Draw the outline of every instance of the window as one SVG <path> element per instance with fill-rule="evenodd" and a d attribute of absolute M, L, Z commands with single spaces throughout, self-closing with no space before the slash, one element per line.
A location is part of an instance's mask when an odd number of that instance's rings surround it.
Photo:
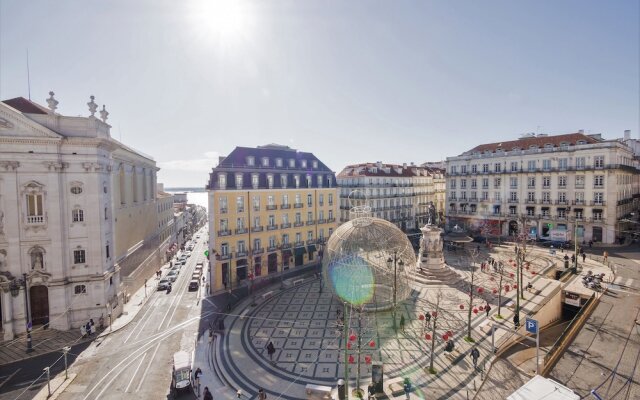
<path fill-rule="evenodd" d="M 271 248 L 275 248 L 276 246 L 276 237 L 273 235 L 269 237 L 269 247 Z"/>
<path fill-rule="evenodd" d="M 546 218 L 547 218 L 551 215 L 550 214 L 549 208 L 542 208 L 542 216 Z"/>
<path fill-rule="evenodd" d="M 543 161 L 543 165 L 542 169 L 546 171 L 551 170 L 551 160 L 549 159 L 544 159 Z"/>
<path fill-rule="evenodd" d="M 259 185 L 259 174 L 252 174 L 252 185 L 253 189 L 258 189 Z"/>
<path fill-rule="evenodd" d="M 516 177 L 511 177 L 510 180 L 510 188 L 517 188 L 518 186 L 518 181 Z"/>
<path fill-rule="evenodd" d="M 551 184 L 551 177 L 547 176 L 546 176 L 542 178 L 543 183 L 542 181 L 543 188 L 550 188 Z"/>
<path fill-rule="evenodd" d="M 453 174 L 457 174 L 457 166 L 453 165 L 452 167 L 451 165 L 451 173 Z"/>
<path fill-rule="evenodd" d="M 218 184 L 220 189 L 226 189 L 226 174 L 219 174 L 218 177 Z"/>
<path fill-rule="evenodd" d="M 301 159 L 301 166 L 302 168 L 306 168 L 307 166 L 307 161 L 303 159 L 302 161 Z"/>
<path fill-rule="evenodd" d="M 262 166 L 264 167 L 268 167 L 269 165 L 269 158 L 267 157 L 263 157 L 262 160 Z"/>
<path fill-rule="evenodd" d="M 561 188 L 565 188 L 567 183 L 567 177 L 565 176 L 559 176 L 558 179 L 558 187 Z"/>
<path fill-rule="evenodd" d="M 29 194 L 26 196 L 27 208 L 27 223 L 40 223 L 44 222 L 43 199 L 43 194 Z"/>
<path fill-rule="evenodd" d="M 536 161 L 534 160 L 529 160 L 527 164 L 527 167 L 528 171 L 535 171 L 536 169 Z"/>
<path fill-rule="evenodd" d="M 276 167 L 281 167 L 283 166 L 283 162 L 282 158 L 276 158 Z"/>
<path fill-rule="evenodd" d="M 81 209 L 73 209 L 72 212 L 72 221 L 75 222 L 83 222 L 84 220 L 83 210 Z"/>
<path fill-rule="evenodd" d="M 323 206 L 324 204 L 324 193 L 323 195 L 322 193 L 318 195 L 318 202 L 319 206 Z"/>
<path fill-rule="evenodd" d="M 578 188 L 584 188 L 585 182 L 585 176 L 581 175 L 577 175 L 575 178 L 575 187 Z"/>
<path fill-rule="evenodd" d="M 287 215 L 286 213 L 282 215 L 282 223 L 286 225 L 287 224 L 289 223 L 288 213 Z"/>
<path fill-rule="evenodd" d="M 307 212 L 307 221 L 308 223 L 312 223 L 313 221 L 313 213 L 311 212 Z"/>
<path fill-rule="evenodd" d="M 286 194 L 282 196 L 282 203 L 285 207 L 286 206 L 289 204 L 289 196 Z"/>
<path fill-rule="evenodd" d="M 289 159 L 289 167 L 291 168 L 295 168 L 295 159 Z"/>
<path fill-rule="evenodd" d="M 602 211 L 600 210 L 593 210 L 593 220 L 596 221 L 601 221 L 602 219 Z"/>
<path fill-rule="evenodd" d="M 494 172 L 501 172 L 501 164 L 499 163 L 495 163 L 494 166 Z"/>
<path fill-rule="evenodd" d="M 267 184 L 269 189 L 273 189 L 274 182 L 274 178 L 273 174 L 268 174 L 267 177 Z"/>
<path fill-rule="evenodd" d="M 456 189 L 457 183 L 456 185 L 457 181 L 454 179 L 453 178 L 450 182 L 450 188 L 455 189 Z"/>
<path fill-rule="evenodd" d="M 329 193 L 331 194 L 328 194 L 328 203 L 330 206 L 333 205 L 333 194 Z"/>
<path fill-rule="evenodd" d="M 317 160 L 313 160 L 312 163 L 312 167 L 313 169 L 317 169 L 318 167 L 318 162 Z"/>
<path fill-rule="evenodd" d="M 466 165 L 462 165 L 461 168 L 461 174 L 466 174 L 467 172 L 467 167 Z"/>
<path fill-rule="evenodd" d="M 543 203 L 549 204 L 551 201 L 551 196 L 550 192 L 542 192 L 542 199 Z"/>
<path fill-rule="evenodd" d="M 313 231 L 308 231 L 307 234 L 307 239 L 308 241 L 312 241 L 313 239 Z"/>
<path fill-rule="evenodd" d="M 579 205 L 584 204 L 584 192 L 575 192 L 575 204 Z"/>
<path fill-rule="evenodd" d="M 471 179 L 471 187 L 472 189 L 476 189 L 477 187 L 477 180 L 475 179 Z"/>
<path fill-rule="evenodd" d="M 489 187 L 489 179 L 487 178 L 483 178 L 482 181 L 482 188 L 484 189 L 488 189 Z"/>
<path fill-rule="evenodd" d="M 494 188 L 500 188 L 501 186 L 501 178 L 494 178 Z"/>
<path fill-rule="evenodd" d="M 306 182 L 307 188 L 313 187 L 312 186 L 312 179 L 311 175 L 307 174 L 309 175 L 306 175 Z"/>
<path fill-rule="evenodd" d="M 513 161 L 510 163 L 511 169 L 510 167 L 511 172 L 517 172 L 518 170 L 518 163 L 517 161 Z"/>
<path fill-rule="evenodd" d="M 595 175 L 594 178 L 594 187 L 597 188 L 603 188 L 604 186 L 604 175 Z"/>
<path fill-rule="evenodd" d="M 325 211 L 321 210 L 318 212 L 319 218 L 319 220 L 324 220 L 324 212 Z"/>
<path fill-rule="evenodd" d="M 535 188 L 536 181 L 535 177 L 528 177 L 527 180 L 527 187 L 530 188 Z"/>
<path fill-rule="evenodd" d="M 467 185 L 467 180 L 465 179 L 461 179 L 461 183 L 460 188 L 462 189 L 466 189 Z"/>
<path fill-rule="evenodd" d="M 557 216 L 559 219 L 563 219 L 566 218 L 566 210 L 563 208 L 558 208 L 557 211 L 558 212 Z"/>
<path fill-rule="evenodd" d="M 253 207 L 254 211 L 260 211 L 260 197 L 258 196 L 253 196 Z"/>
<path fill-rule="evenodd" d="M 254 239 L 253 248 L 256 249 L 261 249 L 261 240 L 259 239 Z"/>
<path fill-rule="evenodd" d="M 74 264 L 80 264 L 85 263 L 85 250 L 74 250 L 73 254 L 74 256 Z"/>
<path fill-rule="evenodd" d="M 75 285 L 74 288 L 74 294 L 77 295 L 81 294 L 85 294 L 87 293 L 86 286 L 84 285 Z"/>
<path fill-rule="evenodd" d="M 510 201 L 512 202 L 517 201 L 517 192 L 510 192 Z"/>
<path fill-rule="evenodd" d="M 301 212 L 300 214 L 299 212 L 295 214 L 295 222 L 296 224 L 300 224 L 302 223 L 301 218 Z"/>
<path fill-rule="evenodd" d="M 220 213 L 226 213 L 228 209 L 227 198 L 226 196 L 219 198 L 219 203 Z"/>
<path fill-rule="evenodd" d="M 104 209 L 104 219 L 107 220 L 108 220 L 108 209 L 106 206 Z"/>
<path fill-rule="evenodd" d="M 120 200 L 120 204 L 125 206 L 126 202 L 126 191 L 125 176 L 125 172 L 124 165 L 120 164 L 119 171 L 119 178 Z"/>
<path fill-rule="evenodd" d="M 236 189 L 241 189 L 243 186 L 243 175 L 240 173 L 239 173 L 235 175 L 236 185 Z"/>
<path fill-rule="evenodd" d="M 604 200 L 604 196 L 603 192 L 594 192 L 594 204 L 602 205 Z"/>
<path fill-rule="evenodd" d="M 253 223 L 254 228 L 256 228 L 260 227 L 260 216 L 255 216 L 254 219 L 254 225 Z"/>
<path fill-rule="evenodd" d="M 238 196 L 236 200 L 236 204 L 237 212 L 244 212 L 244 197 L 242 196 Z"/>
<path fill-rule="evenodd" d="M 244 218 L 240 217 L 239 216 L 236 220 L 236 228 L 239 230 L 243 230 L 244 228 Z"/>
<path fill-rule="evenodd" d="M 317 175 L 317 187 L 321 188 L 323 185 L 323 179 L 321 175 Z"/>
<path fill-rule="evenodd" d="M 268 195 L 267 198 L 268 206 L 272 206 L 271 207 L 275 206 L 275 200 L 273 195 Z"/>
<path fill-rule="evenodd" d="M 71 190 L 71 193 L 77 195 L 82 193 L 82 187 L 78 185 L 74 185 L 76 186 L 72 186 L 70 190 Z"/>
<path fill-rule="evenodd" d="M 289 244 L 289 235 L 287 234 L 283 234 L 282 237 L 282 243 L 285 244 Z"/>
<path fill-rule="evenodd" d="M 106 258 L 109 259 L 110 257 L 110 245 L 108 244 L 106 244 L 105 249 Z"/>
<path fill-rule="evenodd" d="M 328 175 L 326 176 L 327 182 L 327 187 L 331 188 L 333 183 L 332 175 Z"/>
<path fill-rule="evenodd" d="M 307 206 L 311 207 L 313 204 L 312 200 L 312 196 L 313 195 L 309 194 L 307 196 Z"/>
<path fill-rule="evenodd" d="M 558 203 L 562 204 L 566 203 L 566 192 L 558 192 Z"/>
<path fill-rule="evenodd" d="M 577 157 L 575 158 L 576 168 L 579 169 L 584 169 L 586 164 L 585 161 L 585 157 Z"/>
<path fill-rule="evenodd" d="M 499 192 L 494 192 L 494 201 L 499 202 L 501 201 L 501 193 Z"/>
<path fill-rule="evenodd" d="M 254 166 L 255 164 L 255 158 L 252 156 L 248 156 L 246 159 L 247 165 L 250 166 Z"/>
<path fill-rule="evenodd" d="M 270 227 L 274 227 L 275 225 L 275 216 L 273 215 L 269 215 L 268 220 L 268 226 Z"/>
<path fill-rule="evenodd" d="M 484 173 L 488 173 L 489 171 L 489 164 L 483 164 L 482 167 L 482 172 Z"/>
<path fill-rule="evenodd" d="M 597 168 L 604 168 L 604 156 L 594 156 L 594 167 Z"/>
<path fill-rule="evenodd" d="M 566 170 L 568 167 L 568 159 L 566 158 L 560 158 L 558 161 L 558 168 L 561 170 Z"/>
<path fill-rule="evenodd" d="M 237 242 L 238 253 L 246 253 L 246 248 L 245 241 L 243 240 L 241 240 Z"/>
<path fill-rule="evenodd" d="M 333 210 L 329 210 L 328 212 L 328 216 L 329 220 L 332 220 L 333 218 Z"/>
<path fill-rule="evenodd" d="M 489 199 L 489 195 L 487 191 L 483 191 L 482 194 L 482 199 L 483 201 L 487 201 Z"/>
<path fill-rule="evenodd" d="M 283 188 L 287 188 L 287 181 L 288 179 L 286 174 L 282 174 L 280 175 L 281 187 Z"/>
<path fill-rule="evenodd" d="M 296 239 L 295 239 L 297 244 L 298 243 L 302 242 L 302 237 L 300 232 L 298 232 L 295 234 Z"/>

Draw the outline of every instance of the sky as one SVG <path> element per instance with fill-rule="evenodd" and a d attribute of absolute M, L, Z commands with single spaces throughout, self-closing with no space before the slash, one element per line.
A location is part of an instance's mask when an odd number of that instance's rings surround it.
<path fill-rule="evenodd" d="M 607 139 L 622 137 L 624 129 L 631 129 L 633 138 L 640 138 L 640 2 L 636 0 L 603 1 L 575 0 L 512 1 L 508 0 L 410 1 L 258 0 L 108 0 L 0 0 L 0 99 L 29 96 L 26 59 L 28 51 L 31 100 L 45 105 L 49 90 L 55 91 L 60 114 L 88 116 L 89 95 L 108 109 L 112 137 L 154 158 L 160 168 L 158 180 L 167 187 L 204 186 L 219 157 L 228 154 L 237 146 L 253 147 L 274 142 L 314 154 L 337 173 L 349 163 L 384 161 L 390 163 L 440 161 L 484 143 L 514 139 L 527 132 L 558 134 L 575 132 L 600 133 Z"/>

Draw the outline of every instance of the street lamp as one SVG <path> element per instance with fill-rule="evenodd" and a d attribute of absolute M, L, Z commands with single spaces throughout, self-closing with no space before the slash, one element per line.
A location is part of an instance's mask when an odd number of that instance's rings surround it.
<path fill-rule="evenodd" d="M 27 274 L 23 272 L 23 278 L 17 278 L 12 281 L 10 285 L 10 291 L 13 297 L 17 297 L 19 294 L 21 288 L 24 288 L 25 298 L 25 309 L 26 321 L 27 341 L 27 345 L 26 352 L 29 353 L 33 351 L 32 344 L 32 340 L 31 331 L 32 325 L 31 316 L 29 311 L 28 286 Z"/>
<path fill-rule="evenodd" d="M 395 332 L 397 330 L 396 323 L 396 310 L 397 288 L 397 266 L 400 266 L 401 270 L 405 263 L 400 259 L 397 258 L 397 252 L 394 250 L 393 259 L 390 256 L 387 260 L 387 265 L 390 269 L 392 264 L 393 264 L 394 273 L 393 292 L 393 328 Z"/>

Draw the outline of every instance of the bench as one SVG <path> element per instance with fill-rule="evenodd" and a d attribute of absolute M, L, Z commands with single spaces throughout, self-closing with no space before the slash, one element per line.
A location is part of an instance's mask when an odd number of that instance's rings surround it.
<path fill-rule="evenodd" d="M 454 348 L 454 350 L 450 352 L 445 352 L 445 356 L 453 363 L 451 364 L 456 364 L 461 360 L 463 359 L 465 355 L 461 353 L 460 352 L 457 348 Z"/>
<path fill-rule="evenodd" d="M 331 399 L 331 395 L 332 387 L 328 386 L 324 386 L 312 384 L 306 384 L 305 390 L 307 395 L 307 399 Z"/>
<path fill-rule="evenodd" d="M 302 284 L 304 282 L 304 278 L 299 278 L 301 279 L 297 279 L 293 281 L 293 285 L 295 286 L 296 285 Z"/>
<path fill-rule="evenodd" d="M 389 391 L 390 391 L 393 397 L 397 396 L 404 395 L 404 378 L 400 377 L 396 377 L 398 378 L 394 378 L 387 381 Z"/>
<path fill-rule="evenodd" d="M 267 292 L 261 295 L 262 299 L 265 300 L 269 298 L 273 295 L 273 291 L 268 291 L 270 292 Z"/>
<path fill-rule="evenodd" d="M 246 316 L 249 310 L 249 308 L 246 308 L 240 315 L 240 320 L 243 320 Z"/>
<path fill-rule="evenodd" d="M 487 320 L 485 320 L 477 327 L 480 328 L 480 332 L 482 332 L 486 335 L 490 334 L 492 330 L 491 325 L 489 322 L 488 318 Z"/>

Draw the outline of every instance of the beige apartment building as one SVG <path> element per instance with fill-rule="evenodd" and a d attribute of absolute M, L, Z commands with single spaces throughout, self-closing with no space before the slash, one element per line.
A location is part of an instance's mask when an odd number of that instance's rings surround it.
<path fill-rule="evenodd" d="M 624 236 L 629 218 L 637 215 L 640 202 L 640 182 L 638 154 L 634 152 L 628 130 L 624 139 L 605 140 L 599 135 L 586 135 L 581 131 L 576 133 L 550 136 L 529 134 L 514 140 L 479 145 L 458 156 L 447 158 L 447 218 L 449 227 L 458 224 L 477 234 L 490 235 L 514 235 L 526 231 L 530 238 L 547 237 L 551 230 L 566 231 L 569 239 L 577 236 L 579 242 L 590 241 L 612 243 Z"/>
<path fill-rule="evenodd" d="M 338 203 L 335 174 L 311 153 L 303 152 L 284 146 L 273 144 L 254 148 L 236 147 L 228 156 L 221 158 L 219 165 L 212 170 L 207 187 L 209 195 L 209 248 L 212 271 L 212 287 L 214 291 L 235 287 L 247 280 L 257 280 L 297 268 L 317 264 L 320 260 L 322 247 L 337 225 L 336 219 Z"/>

